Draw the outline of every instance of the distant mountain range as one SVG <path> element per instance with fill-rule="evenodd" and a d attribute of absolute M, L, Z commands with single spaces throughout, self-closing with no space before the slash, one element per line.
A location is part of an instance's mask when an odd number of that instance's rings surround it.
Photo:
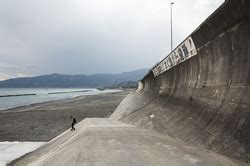
<path fill-rule="evenodd" d="M 104 74 L 82 75 L 67 75 L 57 74 L 45 75 L 33 77 L 26 77 L 10 79 L 2 81 L 0 81 L 0 88 L 31 88 L 52 87 L 59 87 L 63 88 L 72 87 L 83 87 L 87 88 L 108 87 L 118 87 L 122 85 L 123 86 L 127 84 L 130 86 L 132 85 L 136 85 L 139 80 L 143 78 L 143 77 L 148 71 L 148 69 L 139 69 L 141 70 L 137 70 L 129 72 L 125 72 L 118 74 Z"/>

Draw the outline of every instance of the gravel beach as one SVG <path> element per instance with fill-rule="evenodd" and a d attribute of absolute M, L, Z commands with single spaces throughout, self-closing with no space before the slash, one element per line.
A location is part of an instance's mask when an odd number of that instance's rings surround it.
<path fill-rule="evenodd" d="M 82 96 L 74 98 L 44 103 L 36 104 L 31 105 L 2 111 L 0 111 L 0 141 L 49 141 L 71 127 L 71 121 L 70 116 L 72 115 L 77 118 L 75 119 L 79 122 L 87 117 L 109 117 L 113 112 L 118 105 L 126 96 L 129 92 L 129 90 L 125 90 L 125 91 L 113 93 L 107 93 L 95 95 L 87 96 Z"/>

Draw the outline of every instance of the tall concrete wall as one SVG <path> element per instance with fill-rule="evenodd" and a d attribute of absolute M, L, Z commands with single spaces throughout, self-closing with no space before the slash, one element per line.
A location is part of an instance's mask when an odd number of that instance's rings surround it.
<path fill-rule="evenodd" d="M 156 76 L 152 70 L 147 74 L 141 82 L 137 91 L 130 94 L 121 103 L 111 117 L 129 123 L 145 128 L 153 129 L 170 136 L 184 141 L 190 144 L 205 148 L 246 162 L 250 162 L 250 0 L 228 0 L 218 9 L 190 35 L 196 47 L 197 53 L 196 55 L 172 67 Z"/>

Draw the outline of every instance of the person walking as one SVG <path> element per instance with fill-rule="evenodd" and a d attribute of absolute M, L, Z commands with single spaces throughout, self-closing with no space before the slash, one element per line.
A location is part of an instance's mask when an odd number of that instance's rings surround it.
<path fill-rule="evenodd" d="M 75 130 L 74 125 L 75 125 L 77 121 L 76 120 L 72 115 L 71 118 L 72 121 L 71 126 L 71 131 L 74 131 Z"/>

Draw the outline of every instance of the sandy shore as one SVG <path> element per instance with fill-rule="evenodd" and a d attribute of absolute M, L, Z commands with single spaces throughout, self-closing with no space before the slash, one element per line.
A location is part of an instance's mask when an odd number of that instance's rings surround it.
<path fill-rule="evenodd" d="M 70 116 L 72 115 L 75 116 L 78 122 L 82 120 L 87 117 L 108 117 L 112 114 L 114 110 L 125 96 L 130 92 L 128 91 L 122 91 L 124 92 L 112 93 L 108 93 L 89 96 L 83 96 L 71 99 L 67 99 L 58 101 L 36 104 L 30 106 L 26 106 L 12 109 L 4 111 L 0 111 L 0 141 L 48 141 L 52 139 L 66 130 L 70 128 L 71 122 Z"/>

